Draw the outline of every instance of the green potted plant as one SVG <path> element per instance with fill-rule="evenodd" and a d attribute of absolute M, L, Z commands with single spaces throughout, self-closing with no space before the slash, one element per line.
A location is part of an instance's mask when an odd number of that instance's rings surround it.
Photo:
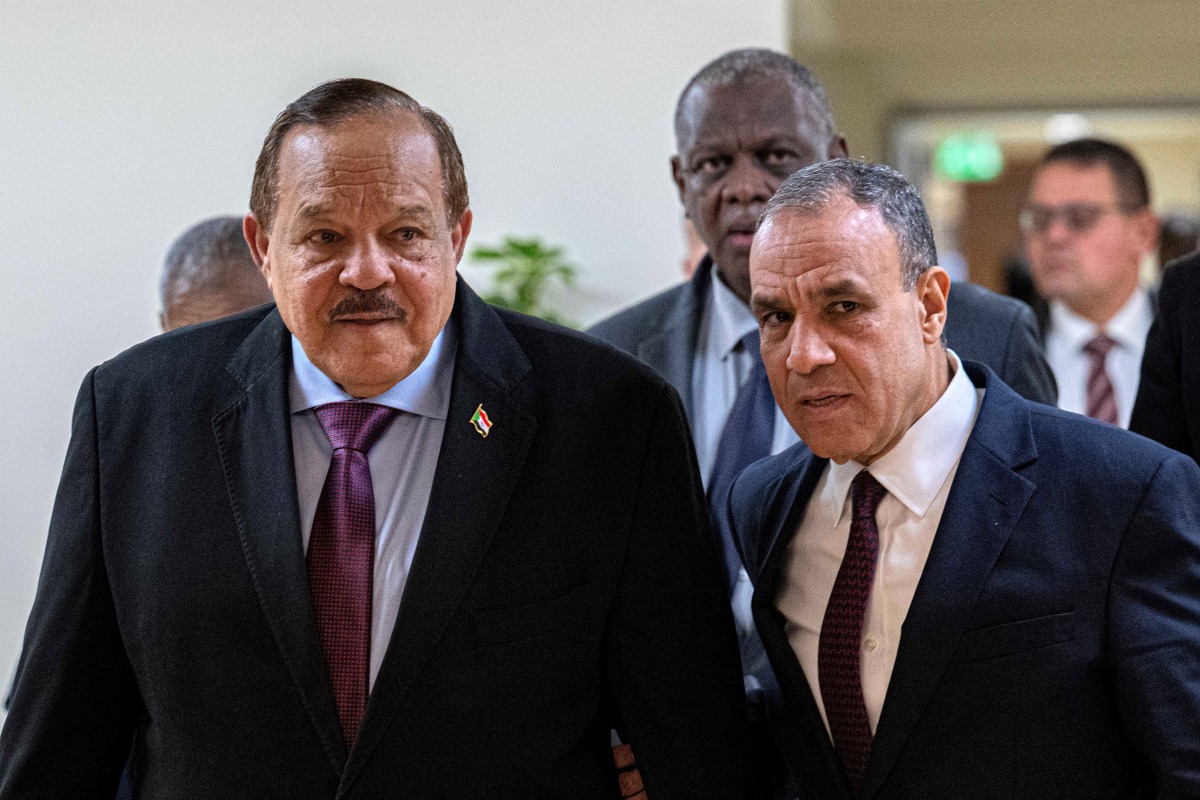
<path fill-rule="evenodd" d="M 478 246 L 469 253 L 472 260 L 494 268 L 492 290 L 483 297 L 489 303 L 539 317 L 558 324 L 572 324 L 545 306 L 544 292 L 551 283 L 558 282 L 565 286 L 572 286 L 576 279 L 576 268 L 565 259 L 564 248 L 546 245 L 538 237 L 524 238 L 505 236 L 498 247 Z"/>

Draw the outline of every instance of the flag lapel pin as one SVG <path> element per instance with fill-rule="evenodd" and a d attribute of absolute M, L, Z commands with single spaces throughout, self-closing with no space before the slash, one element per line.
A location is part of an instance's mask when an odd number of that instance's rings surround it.
<path fill-rule="evenodd" d="M 493 425 L 488 416 L 480 404 L 475 411 L 470 420 L 475 429 L 482 437 L 486 438 Z"/>

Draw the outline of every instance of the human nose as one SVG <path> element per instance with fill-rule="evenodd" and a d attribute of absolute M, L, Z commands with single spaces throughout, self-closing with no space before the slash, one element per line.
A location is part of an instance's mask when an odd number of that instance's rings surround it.
<path fill-rule="evenodd" d="M 341 285 L 350 286 L 366 292 L 394 282 L 394 275 L 387 250 L 375 241 L 367 240 L 352 248 L 339 275 Z"/>
<path fill-rule="evenodd" d="M 756 203 L 765 204 L 773 194 L 775 189 L 768 175 L 754 163 L 753 159 L 743 156 L 735 157 L 726 175 L 722 187 L 722 195 L 726 201 L 747 204 Z"/>
<path fill-rule="evenodd" d="M 1050 215 L 1040 235 L 1048 241 L 1059 242 L 1064 241 L 1071 237 L 1075 232 L 1070 223 L 1065 213 L 1055 213 Z"/>
<path fill-rule="evenodd" d="M 836 359 L 834 351 L 819 330 L 813 326 L 796 323 L 792 327 L 789 339 L 789 349 L 786 365 L 789 370 L 797 374 L 806 375 L 814 371 L 817 367 L 834 363 Z"/>

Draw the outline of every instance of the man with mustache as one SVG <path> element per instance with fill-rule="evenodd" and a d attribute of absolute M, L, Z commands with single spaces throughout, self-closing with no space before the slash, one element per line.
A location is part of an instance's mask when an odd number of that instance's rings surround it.
<path fill-rule="evenodd" d="M 447 122 L 400 91 L 372 81 L 342 80 L 320 85 L 284 109 L 271 128 L 258 160 L 244 233 L 276 304 L 146 342 L 95 369 L 85 378 L 0 752 L 0 798 L 112 798 L 122 765 L 130 758 L 134 796 L 184 798 L 612 798 L 619 790 L 608 735 L 613 724 L 637 747 L 647 791 L 655 798 L 736 798 L 742 796 L 743 703 L 732 622 L 678 396 L 662 379 L 633 359 L 578 334 L 485 304 L 455 275 L 472 223 L 461 156 Z"/>

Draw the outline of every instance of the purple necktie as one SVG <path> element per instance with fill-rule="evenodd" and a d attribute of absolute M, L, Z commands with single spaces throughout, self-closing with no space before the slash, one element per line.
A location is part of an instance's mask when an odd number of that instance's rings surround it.
<path fill-rule="evenodd" d="M 1118 413 L 1113 385 L 1106 369 L 1106 359 L 1107 355 L 1116 342 L 1106 335 L 1101 334 L 1088 341 L 1083 348 L 1090 360 L 1089 374 L 1087 380 L 1087 416 L 1115 425 L 1118 425 Z"/>
<path fill-rule="evenodd" d="M 375 525 L 374 495 L 367 453 L 399 411 L 375 404 L 356 402 L 334 402 L 313 409 L 334 450 L 313 522 L 307 557 L 309 579 L 318 630 L 341 727 L 348 749 L 354 743 L 365 709 L 368 694 Z"/>
<path fill-rule="evenodd" d="M 862 691 L 860 662 L 862 630 L 876 566 L 879 542 L 875 514 L 878 506 L 887 491 L 864 469 L 854 479 L 851 486 L 852 518 L 848 544 L 825 613 L 819 638 L 818 665 L 819 686 L 834 745 L 841 758 L 852 786 L 856 791 L 861 786 L 873 740 Z"/>

